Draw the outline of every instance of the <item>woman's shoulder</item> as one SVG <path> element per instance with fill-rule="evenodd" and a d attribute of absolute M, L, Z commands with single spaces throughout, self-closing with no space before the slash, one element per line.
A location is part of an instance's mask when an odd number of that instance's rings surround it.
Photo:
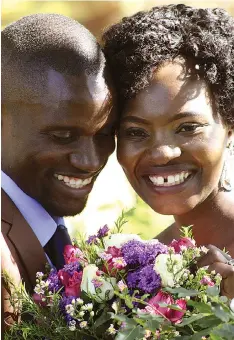
<path fill-rule="evenodd" d="M 178 239 L 180 237 L 180 233 L 177 226 L 176 227 L 176 223 L 173 223 L 159 234 L 154 237 L 157 239 L 161 242 L 165 244 L 169 244 L 173 239 Z"/>

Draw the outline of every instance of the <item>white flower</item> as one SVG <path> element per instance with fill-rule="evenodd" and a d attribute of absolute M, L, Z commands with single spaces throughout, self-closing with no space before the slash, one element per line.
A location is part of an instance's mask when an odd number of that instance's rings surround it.
<path fill-rule="evenodd" d="M 84 302 L 81 298 L 77 298 L 76 301 L 78 305 L 82 305 Z"/>
<path fill-rule="evenodd" d="M 76 322 L 77 321 L 73 320 L 69 322 L 69 330 L 71 331 L 75 331 L 76 329 Z"/>
<path fill-rule="evenodd" d="M 87 321 L 83 321 L 79 324 L 80 326 L 80 328 L 86 328 L 87 326 Z"/>
<path fill-rule="evenodd" d="M 37 278 L 42 278 L 44 276 L 43 272 L 37 272 L 36 275 Z"/>
<path fill-rule="evenodd" d="M 89 265 L 88 265 L 84 268 L 83 273 L 81 285 L 81 290 L 91 295 L 99 303 L 103 301 L 112 299 L 114 295 L 114 291 L 113 286 L 117 285 L 116 284 L 116 280 L 115 278 L 111 278 L 105 279 L 101 277 L 96 275 L 98 268 L 95 264 L 91 264 Z M 97 278 L 102 281 L 102 285 L 96 291 L 95 286 L 92 280 L 97 279 Z"/>
<path fill-rule="evenodd" d="M 69 304 L 65 306 L 65 308 L 68 314 L 73 314 L 74 312 L 74 308 L 72 304 Z"/>
<path fill-rule="evenodd" d="M 187 270 L 183 268 L 183 256 L 179 254 L 161 254 L 156 257 L 154 268 L 154 269 L 160 276 L 161 277 L 162 287 L 174 287 L 175 285 L 184 274 L 185 271 Z M 172 271 L 171 273 L 168 269 L 168 264 L 170 265 L 172 263 Z"/>
<path fill-rule="evenodd" d="M 143 241 L 142 240 L 139 235 L 133 234 L 124 234 L 118 233 L 116 234 L 112 234 L 107 238 L 104 241 L 105 245 L 105 249 L 108 249 L 106 248 L 114 246 L 121 249 L 122 245 L 131 240 Z"/>
<path fill-rule="evenodd" d="M 234 298 L 233 298 L 230 303 L 230 308 L 234 313 Z"/>
<path fill-rule="evenodd" d="M 116 332 L 116 329 L 115 329 L 113 324 L 111 324 L 107 330 L 108 333 L 112 335 L 116 334 L 117 330 Z"/>

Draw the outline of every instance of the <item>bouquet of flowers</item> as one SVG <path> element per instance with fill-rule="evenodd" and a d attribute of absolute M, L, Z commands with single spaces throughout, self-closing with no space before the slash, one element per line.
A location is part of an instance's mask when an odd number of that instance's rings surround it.
<path fill-rule="evenodd" d="M 23 286 L 16 288 L 11 298 L 12 304 L 21 309 L 22 321 L 13 325 L 5 335 L 5 339 L 59 340 L 64 339 L 114 339 L 118 340 L 153 339 L 167 340 L 172 339 L 210 339 L 214 340 L 229 339 L 234 339 L 234 301 L 218 295 L 221 277 L 213 272 L 209 273 L 206 268 L 197 269 L 196 264 L 198 258 L 208 250 L 203 247 L 197 247 L 191 233 L 191 228 L 183 228 L 181 238 L 173 241 L 170 245 L 165 245 L 156 240 L 144 241 L 138 235 L 121 233 L 122 224 L 126 222 L 123 215 L 117 222 L 115 230 L 111 232 L 107 226 L 102 227 L 96 235 L 90 236 L 87 241 L 82 237 L 74 242 L 73 246 L 66 246 L 64 250 L 65 266 L 59 271 L 52 269 L 47 273 L 37 273 L 35 292 L 32 297 L 27 294 Z"/>

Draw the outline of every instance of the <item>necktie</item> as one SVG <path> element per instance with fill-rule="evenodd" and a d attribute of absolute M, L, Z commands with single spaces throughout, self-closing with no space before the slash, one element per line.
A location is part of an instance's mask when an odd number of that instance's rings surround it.
<path fill-rule="evenodd" d="M 56 230 L 52 237 L 51 238 L 44 247 L 45 252 L 46 252 L 50 259 L 52 263 L 56 268 L 57 270 L 61 269 L 64 265 L 65 263 L 63 253 L 65 245 L 71 245 L 72 243 L 66 227 L 63 225 L 58 225 Z"/>

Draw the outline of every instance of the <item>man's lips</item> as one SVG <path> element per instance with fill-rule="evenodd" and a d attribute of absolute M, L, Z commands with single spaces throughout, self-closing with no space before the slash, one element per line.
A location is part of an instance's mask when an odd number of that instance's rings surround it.
<path fill-rule="evenodd" d="M 84 177 L 82 178 L 74 176 L 63 175 L 55 172 L 54 177 L 55 178 L 63 184 L 70 188 L 79 189 L 83 188 L 89 185 L 97 175 L 95 176 L 91 176 L 84 178 Z"/>

